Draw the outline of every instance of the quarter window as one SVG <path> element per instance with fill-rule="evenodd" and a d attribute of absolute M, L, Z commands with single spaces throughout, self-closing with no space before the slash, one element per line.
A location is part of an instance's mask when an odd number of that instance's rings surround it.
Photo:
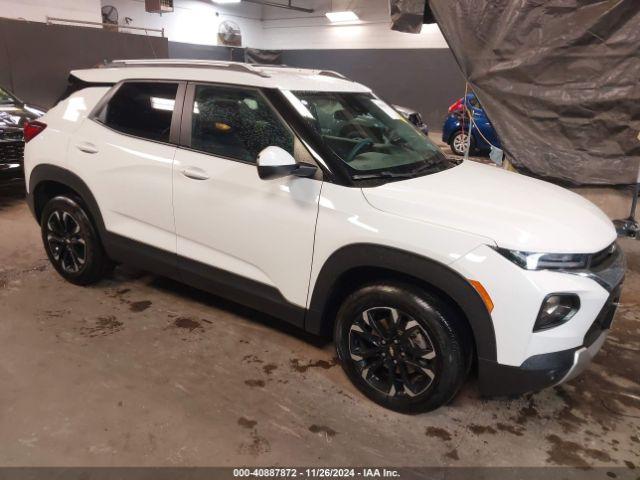
<path fill-rule="evenodd" d="M 101 121 L 111 128 L 124 133 L 147 139 L 164 142 L 169 142 L 172 118 L 178 88 L 178 84 L 172 83 L 128 82 L 120 86 L 99 117 Z"/>
<path fill-rule="evenodd" d="M 191 148 L 224 157 L 250 162 L 255 162 L 259 153 L 268 146 L 279 146 L 293 155 L 294 137 L 261 95 L 254 90 L 201 85 L 196 86 L 192 120 Z"/>

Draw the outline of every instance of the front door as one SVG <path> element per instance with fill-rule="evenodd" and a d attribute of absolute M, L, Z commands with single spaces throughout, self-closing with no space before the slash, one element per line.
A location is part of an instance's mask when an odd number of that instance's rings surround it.
<path fill-rule="evenodd" d="M 289 177 L 265 181 L 258 177 L 256 162 L 258 153 L 268 146 L 279 146 L 293 154 L 301 149 L 294 135 L 258 89 L 223 86 L 189 84 L 185 101 L 181 139 L 183 146 L 177 150 L 174 165 L 174 206 L 179 264 L 194 283 L 237 301 L 287 319 L 301 326 L 307 297 L 319 198 L 322 183 L 319 179 Z"/>

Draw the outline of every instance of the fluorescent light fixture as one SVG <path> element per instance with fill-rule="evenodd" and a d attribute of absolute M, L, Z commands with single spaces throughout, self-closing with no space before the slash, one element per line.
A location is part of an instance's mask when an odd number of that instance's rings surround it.
<path fill-rule="evenodd" d="M 212 0 L 213 3 L 218 4 L 236 4 L 241 2 L 241 0 Z"/>
<path fill-rule="evenodd" d="M 332 12 L 326 12 L 326 16 L 332 23 L 358 21 L 359 19 L 358 15 L 353 11 L 332 11 Z"/>

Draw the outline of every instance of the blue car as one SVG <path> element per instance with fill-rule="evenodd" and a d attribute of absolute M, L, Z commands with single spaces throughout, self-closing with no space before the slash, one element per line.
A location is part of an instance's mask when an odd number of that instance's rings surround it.
<path fill-rule="evenodd" d="M 465 154 L 466 147 L 468 142 L 469 126 L 468 116 L 465 116 L 465 106 L 472 112 L 474 123 L 471 128 L 470 153 L 488 153 L 491 149 L 491 145 L 502 149 L 500 140 L 497 135 L 494 128 L 474 93 L 471 93 L 466 96 L 466 100 L 463 105 L 463 98 L 460 99 L 449 108 L 449 114 L 445 121 L 443 128 L 443 142 L 449 144 L 453 153 L 460 156 Z"/>

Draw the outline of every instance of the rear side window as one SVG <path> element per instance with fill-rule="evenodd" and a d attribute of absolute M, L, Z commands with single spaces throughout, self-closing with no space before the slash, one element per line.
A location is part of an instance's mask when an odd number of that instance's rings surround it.
<path fill-rule="evenodd" d="M 172 119 L 178 87 L 177 83 L 126 82 L 120 87 L 97 118 L 103 123 L 114 130 L 134 136 L 156 141 L 169 142 Z"/>
<path fill-rule="evenodd" d="M 294 149 L 294 138 L 292 134 L 257 90 L 249 89 L 201 85 L 196 87 L 192 119 L 191 148 L 219 156 L 249 162 L 255 162 L 259 153 L 268 146 L 278 146 L 292 154 Z"/>

